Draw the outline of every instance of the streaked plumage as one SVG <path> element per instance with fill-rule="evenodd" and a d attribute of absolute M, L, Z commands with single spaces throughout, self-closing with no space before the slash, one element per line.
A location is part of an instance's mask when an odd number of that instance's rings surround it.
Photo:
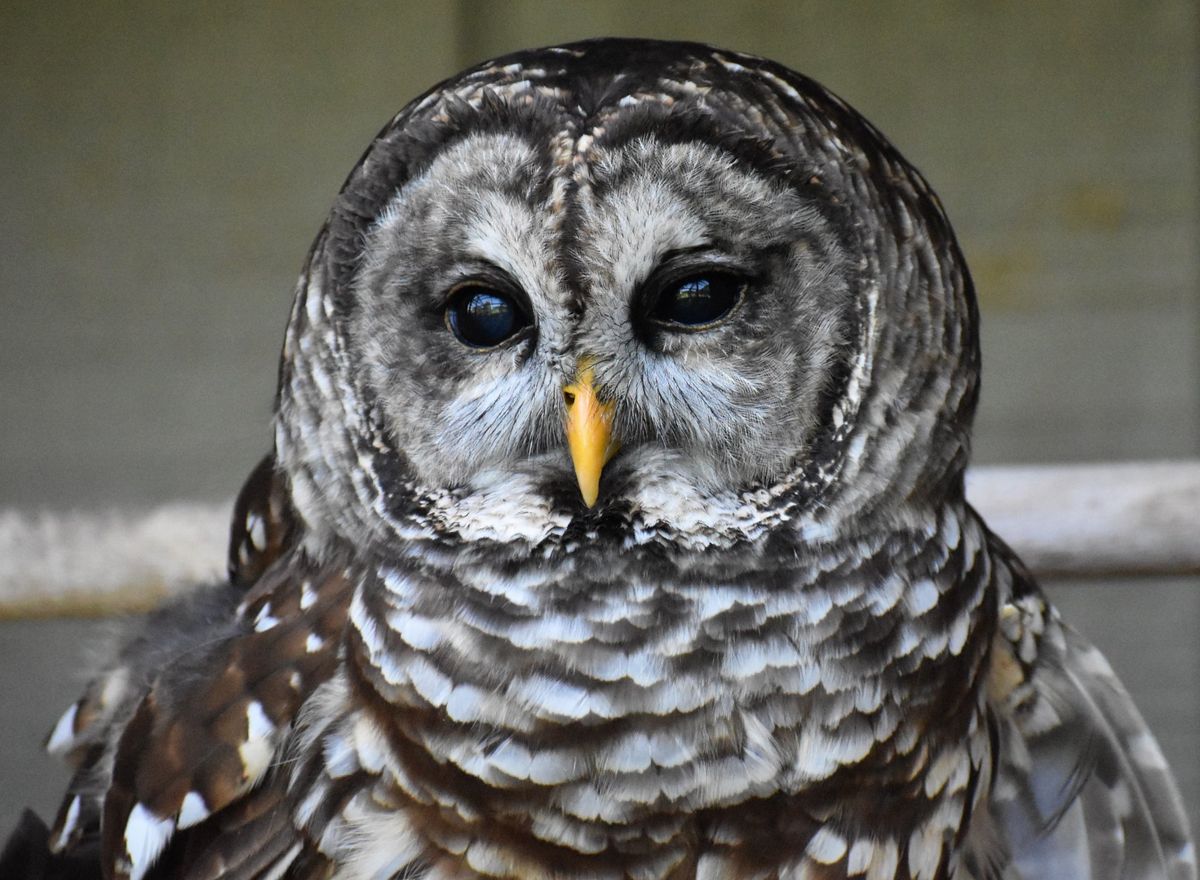
<path fill-rule="evenodd" d="M 117 877 L 565 878 L 1195 878 L 1186 822 L 1160 751 L 1102 657 L 1057 618 L 1027 571 L 964 501 L 962 480 L 979 377 L 976 305 L 964 262 L 936 196 L 870 123 L 816 84 L 774 63 L 698 45 L 603 40 L 505 57 L 456 76 L 410 104 L 381 133 L 345 183 L 301 277 L 283 351 L 273 453 L 245 486 L 235 519 L 230 583 L 195 592 L 136 631 L 54 731 L 49 747 L 78 764 L 50 843 L 66 856 L 97 845 L 105 871 Z M 606 406 L 594 506 L 584 505 L 562 427 L 580 387 Z"/>

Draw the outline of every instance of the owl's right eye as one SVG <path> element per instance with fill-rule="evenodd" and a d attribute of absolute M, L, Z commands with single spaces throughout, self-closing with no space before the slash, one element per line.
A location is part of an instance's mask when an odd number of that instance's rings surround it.
<path fill-rule="evenodd" d="M 459 341 L 472 348 L 483 349 L 495 347 L 514 337 L 530 323 L 523 310 L 511 296 L 499 290 L 481 285 L 468 285 L 460 288 L 453 293 L 446 309 L 446 323 Z"/>

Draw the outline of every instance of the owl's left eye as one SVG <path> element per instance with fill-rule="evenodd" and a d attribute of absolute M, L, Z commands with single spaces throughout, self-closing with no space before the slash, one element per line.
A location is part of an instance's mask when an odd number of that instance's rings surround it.
<path fill-rule="evenodd" d="M 651 319 L 660 325 L 691 330 L 707 329 L 719 322 L 731 312 L 741 299 L 746 288 L 745 280 L 735 275 L 717 272 L 696 275 L 669 284 L 660 291 L 652 306 L 650 314 Z"/>
<path fill-rule="evenodd" d="M 477 285 L 460 287 L 452 296 L 446 310 L 446 322 L 458 340 L 469 347 L 483 349 L 495 347 L 515 336 L 530 323 L 524 312 L 511 296 L 499 290 Z"/>

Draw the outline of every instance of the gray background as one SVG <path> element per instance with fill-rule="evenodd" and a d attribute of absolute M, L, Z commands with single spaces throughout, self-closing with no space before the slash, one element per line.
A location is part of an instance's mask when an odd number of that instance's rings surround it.
<path fill-rule="evenodd" d="M 609 34 L 701 39 L 774 57 L 823 81 L 874 120 L 927 175 L 947 206 L 975 275 L 984 315 L 985 384 L 977 432 L 977 461 L 1035 462 L 1196 456 L 1200 451 L 1200 205 L 1197 182 L 1200 93 L 1196 6 L 1189 2 L 846 3 L 842 2 L 608 2 L 575 6 L 558 2 L 359 4 L 5 3 L 0 17 L 0 507 L 67 509 L 229 497 L 270 441 L 268 422 L 276 359 L 295 274 L 339 184 L 375 131 L 409 98 L 469 63 L 523 46 Z M 1199 582 L 1177 579 L 1048 585 L 1067 616 L 1104 649 L 1139 701 L 1181 777 L 1194 816 L 1200 811 Z M 78 690 L 95 621 L 0 622 L 0 838 L 26 802 L 51 813 L 66 772 L 39 752 L 39 739 Z"/>

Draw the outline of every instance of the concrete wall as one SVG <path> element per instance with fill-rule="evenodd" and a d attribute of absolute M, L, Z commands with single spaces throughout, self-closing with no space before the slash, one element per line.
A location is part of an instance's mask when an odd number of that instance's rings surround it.
<path fill-rule="evenodd" d="M 703 39 L 774 57 L 818 78 L 863 111 L 924 171 L 947 205 L 978 283 L 984 314 L 985 388 L 976 441 L 980 460 L 1013 462 L 1196 455 L 1200 450 L 1200 216 L 1197 168 L 1200 95 L 1196 6 L 1188 2 L 839 3 L 466 2 L 385 4 L 97 2 L 6 3 L 0 17 L 0 506 L 67 508 L 229 496 L 271 440 L 268 425 L 275 362 L 295 274 L 339 184 L 375 131 L 409 98 L 469 62 L 523 46 L 607 34 Z M 1158 730 L 1198 807 L 1200 589 L 1194 580 L 1051 586 L 1056 596 L 1113 658 Z M 48 811 L 64 774 L 37 754 L 37 739 L 73 695 L 84 624 L 0 623 L 0 835 L 26 799 Z"/>

